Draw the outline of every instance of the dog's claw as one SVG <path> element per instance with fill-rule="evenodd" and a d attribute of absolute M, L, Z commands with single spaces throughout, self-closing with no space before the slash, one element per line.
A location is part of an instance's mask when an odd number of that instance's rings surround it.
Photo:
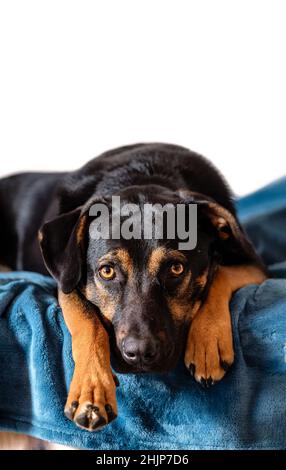
<path fill-rule="evenodd" d="M 105 405 L 105 409 L 108 417 L 108 421 L 109 423 L 113 421 L 117 416 L 115 412 L 114 414 L 114 412 L 111 405 L 110 404 L 106 404 L 108 405 Z"/>
<path fill-rule="evenodd" d="M 205 378 L 201 378 L 200 383 L 201 384 L 203 388 L 209 388 L 213 386 L 214 384 L 215 386 L 216 381 L 211 377 L 210 377 L 206 379 Z"/>
<path fill-rule="evenodd" d="M 78 401 L 73 401 L 70 406 L 69 408 L 65 409 L 64 414 L 65 412 L 65 415 L 68 419 L 73 420 L 74 416 L 75 413 L 79 405 Z"/>
<path fill-rule="evenodd" d="M 114 373 L 113 376 L 114 382 L 117 388 L 118 387 L 120 386 L 120 383 L 118 378 Z"/>
<path fill-rule="evenodd" d="M 231 366 L 230 364 L 225 361 L 221 361 L 221 366 L 225 372 L 227 372 Z"/>
<path fill-rule="evenodd" d="M 196 368 L 194 364 L 192 362 L 189 366 L 189 371 L 192 376 L 196 375 L 195 374 L 195 370 Z"/>
<path fill-rule="evenodd" d="M 203 388 L 207 388 L 207 383 L 206 379 L 202 378 L 201 377 L 200 383 Z"/>
<path fill-rule="evenodd" d="M 209 377 L 206 381 L 207 388 L 211 387 L 214 383 L 214 379 L 213 381 L 212 377 Z"/>

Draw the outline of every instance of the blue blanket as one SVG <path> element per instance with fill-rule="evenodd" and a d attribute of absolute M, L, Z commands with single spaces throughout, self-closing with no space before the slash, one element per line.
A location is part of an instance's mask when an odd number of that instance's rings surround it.
<path fill-rule="evenodd" d="M 277 449 L 286 448 L 286 205 L 286 178 L 239 201 L 238 206 L 241 219 L 259 251 L 269 266 L 274 278 L 267 280 L 262 286 L 251 285 L 237 292 L 231 302 L 236 358 L 235 363 L 223 381 L 207 391 L 194 382 L 181 363 L 177 370 L 164 376 L 119 376 L 120 386 L 118 390 L 119 418 L 101 432 L 91 434 L 77 428 L 64 417 L 63 410 L 72 373 L 71 341 L 56 299 L 55 285 L 52 279 L 32 273 L 7 273 L 0 276 L 0 430 L 23 432 L 33 436 L 81 448 L 98 449 Z"/>

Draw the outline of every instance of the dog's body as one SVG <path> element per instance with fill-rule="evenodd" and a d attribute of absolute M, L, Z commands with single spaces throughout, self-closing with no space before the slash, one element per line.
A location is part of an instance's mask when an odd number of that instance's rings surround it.
<path fill-rule="evenodd" d="M 207 386 L 222 378 L 226 369 L 233 361 L 231 325 L 228 305 L 233 292 L 246 284 L 264 281 L 265 270 L 237 220 L 230 190 L 217 170 L 204 158 L 182 147 L 164 144 L 138 144 L 113 150 L 91 161 L 78 171 L 68 173 L 15 175 L 0 181 L 0 264 L 8 265 L 12 270 L 32 270 L 47 274 L 46 266 L 59 285 L 59 299 L 67 325 L 72 335 L 75 371 L 65 411 L 67 416 L 81 427 L 91 430 L 99 429 L 117 416 L 115 380 L 110 367 L 110 346 L 115 366 L 118 370 L 128 372 L 163 371 L 174 367 L 185 348 L 185 362 L 196 380 Z M 109 204 L 113 195 L 119 195 L 126 203 L 137 203 L 141 206 L 150 203 L 198 204 L 198 245 L 192 252 L 184 253 L 178 249 L 178 240 L 124 240 L 111 240 L 100 243 L 91 240 L 88 234 L 89 212 L 92 203 L 99 201 Z M 38 241 L 38 231 L 44 223 L 41 233 L 41 253 Z"/>

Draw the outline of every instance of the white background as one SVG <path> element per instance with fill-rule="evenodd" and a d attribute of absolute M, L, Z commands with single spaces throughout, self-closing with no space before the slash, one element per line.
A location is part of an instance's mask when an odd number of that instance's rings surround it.
<path fill-rule="evenodd" d="M 286 173 L 286 65 L 286 2 L 277 0 L 209 0 L 103 0 L 99 1 L 74 0 L 0 0 L 0 175 L 22 170 L 55 170 L 76 168 L 102 151 L 119 145 L 141 141 L 165 141 L 185 145 L 209 157 L 222 170 L 237 194 L 244 194 Z"/>

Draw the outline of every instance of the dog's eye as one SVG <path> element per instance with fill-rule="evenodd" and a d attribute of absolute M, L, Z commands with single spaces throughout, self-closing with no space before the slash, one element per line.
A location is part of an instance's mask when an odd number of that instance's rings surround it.
<path fill-rule="evenodd" d="M 170 266 L 170 273 L 174 276 L 180 276 L 184 271 L 184 267 L 182 263 L 175 263 Z"/>
<path fill-rule="evenodd" d="M 99 274 L 102 279 L 106 280 L 110 280 L 114 279 L 115 275 L 115 270 L 112 266 L 108 265 L 103 265 L 99 270 Z"/>

